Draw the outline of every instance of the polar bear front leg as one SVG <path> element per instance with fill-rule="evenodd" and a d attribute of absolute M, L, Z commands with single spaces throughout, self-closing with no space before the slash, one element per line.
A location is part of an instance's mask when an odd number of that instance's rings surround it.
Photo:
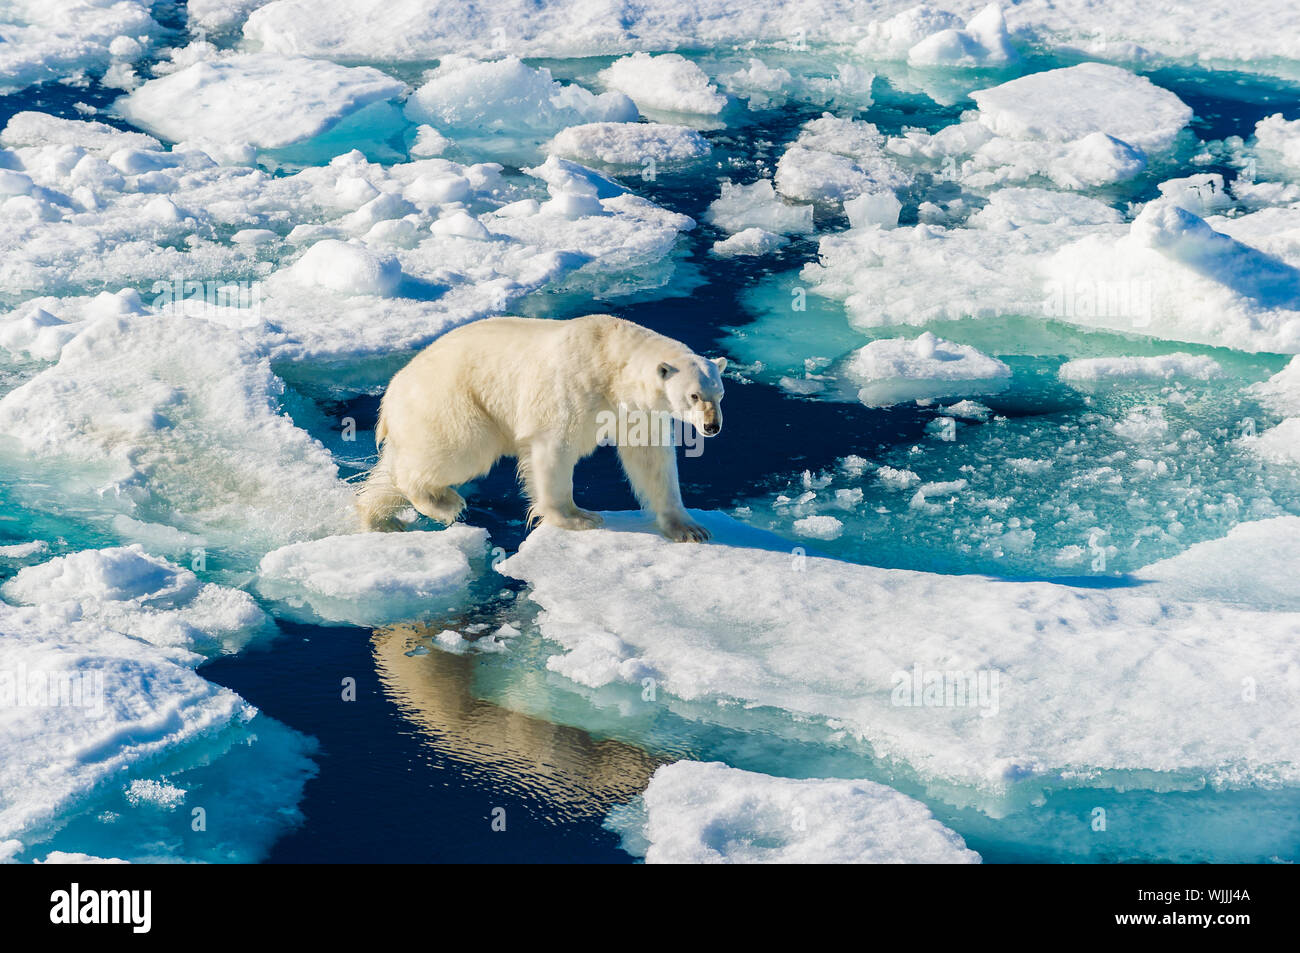
<path fill-rule="evenodd" d="M 530 501 L 529 520 L 539 519 L 547 524 L 570 530 L 584 530 L 599 527 L 604 521 L 599 514 L 578 508 L 573 500 L 573 471 L 578 459 L 577 454 L 552 441 L 533 442 L 528 452 L 528 459 L 521 469 L 524 476 L 525 491 Z"/>
<path fill-rule="evenodd" d="M 618 449 L 622 465 L 637 498 L 643 507 L 654 512 L 660 531 L 670 540 L 682 542 L 704 542 L 710 538 L 709 532 L 689 517 L 681 500 L 675 449 L 672 445 L 662 446 L 632 446 L 620 445 Z"/>

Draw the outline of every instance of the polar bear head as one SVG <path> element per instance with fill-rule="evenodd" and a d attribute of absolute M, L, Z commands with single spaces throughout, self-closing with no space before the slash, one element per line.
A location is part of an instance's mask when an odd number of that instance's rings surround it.
<path fill-rule="evenodd" d="M 721 374 L 727 365 L 726 358 L 706 359 L 690 353 L 686 358 L 659 362 L 656 372 L 662 389 L 662 398 L 668 412 L 675 418 L 691 424 L 705 436 L 715 436 L 721 431 L 722 423 L 720 404 L 725 394 Z"/>

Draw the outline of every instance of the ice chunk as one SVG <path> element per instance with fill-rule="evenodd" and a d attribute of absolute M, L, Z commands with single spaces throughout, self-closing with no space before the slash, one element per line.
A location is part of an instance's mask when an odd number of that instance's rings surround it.
<path fill-rule="evenodd" d="M 6 454 L 6 467 L 40 468 L 42 483 L 53 482 L 98 509 L 171 525 L 243 551 L 336 532 L 350 526 L 350 494 L 328 452 L 279 411 L 283 383 L 271 373 L 266 359 L 229 331 L 201 319 L 141 315 L 100 318 L 64 347 L 60 361 L 0 399 L 0 427 L 22 450 Z"/>
<path fill-rule="evenodd" d="M 541 632 L 563 652 L 549 666 L 563 673 L 563 659 L 598 646 L 606 663 L 584 673 L 601 684 L 656 679 L 659 689 L 683 703 L 674 710 L 704 720 L 718 717 L 716 703 L 725 700 L 831 720 L 835 728 L 868 741 L 879 759 L 910 765 L 922 778 L 1002 792 L 1019 783 L 1105 786 L 1240 785 L 1300 782 L 1300 699 L 1291 672 L 1300 661 L 1294 636 L 1300 615 L 1185 599 L 1181 572 L 1142 586 L 1095 588 L 858 566 L 741 544 L 733 522 L 718 514 L 695 514 L 712 530 L 715 543 L 686 550 L 655 535 L 647 521 L 608 513 L 606 530 L 578 534 L 540 527 L 499 569 L 530 584 L 530 597 L 543 608 Z M 1265 549 L 1240 569 L 1275 557 Z M 1244 697 L 1244 679 L 1259 689 Z"/>
<path fill-rule="evenodd" d="M 982 67 L 1003 65 L 1015 61 L 1017 56 L 1010 43 L 1006 23 L 999 4 L 991 3 L 967 23 L 964 28 L 949 27 L 927 36 L 908 49 L 907 58 L 909 65 L 916 67 Z"/>
<path fill-rule="evenodd" d="M 1280 112 L 1259 120 L 1255 128 L 1255 148 L 1265 156 L 1288 170 L 1293 180 L 1300 175 L 1300 119 L 1287 121 Z"/>
<path fill-rule="evenodd" d="M 644 53 L 636 53 L 617 60 L 599 74 L 599 79 L 608 87 L 626 94 L 642 109 L 673 113 L 716 115 L 726 107 L 728 100 L 725 94 L 720 93 L 700 67 L 679 54 L 670 53 L 654 56 Z"/>
<path fill-rule="evenodd" d="M 123 62 L 139 57 L 163 28 L 149 15 L 153 5 L 145 0 L 62 0 L 54 4 L 42 0 L 9 0 L 0 16 L 3 20 L 3 40 L 0 44 L 0 95 L 8 95 L 34 84 L 106 70 L 114 59 Z"/>
<path fill-rule="evenodd" d="M 6 794 L 0 809 L 0 842 L 12 837 L 28 840 L 31 833 L 46 829 L 109 779 L 120 778 L 138 765 L 227 730 L 240 732 L 256 711 L 232 692 L 205 681 L 186 666 L 167 660 L 151 644 L 113 631 L 94 621 L 71 621 L 38 609 L 0 606 L 0 787 Z"/>
<path fill-rule="evenodd" d="M 292 276 L 303 285 L 322 287 L 345 295 L 370 295 L 389 297 L 393 295 L 401 278 L 400 264 L 394 259 L 381 259 L 365 248 L 335 240 L 324 240 L 313 245 L 292 267 Z"/>
<path fill-rule="evenodd" d="M 1006 387 L 1012 372 L 1007 365 L 967 345 L 958 344 L 938 338 L 930 332 L 924 332 L 915 339 L 891 338 L 874 341 L 856 350 L 843 362 L 842 373 L 859 386 L 858 399 L 868 406 L 886 406 L 920 398 L 943 398 L 994 393 Z"/>
<path fill-rule="evenodd" d="M 81 551 L 22 569 L 0 588 L 0 594 L 13 603 L 54 607 L 68 618 L 89 619 L 166 649 L 177 649 L 168 655 L 184 662 L 191 653 L 234 652 L 269 625 L 269 620 L 248 593 L 210 583 L 201 583 L 194 573 L 159 557 L 148 555 L 139 544 L 125 547 Z"/>
<path fill-rule="evenodd" d="M 720 197 L 711 203 L 704 216 L 704 220 L 734 234 L 755 227 L 778 234 L 794 234 L 811 232 L 813 228 L 813 207 L 809 205 L 792 205 L 778 198 L 770 180 L 760 179 L 750 185 L 738 185 L 726 180 L 722 183 Z"/>
<path fill-rule="evenodd" d="M 953 14 L 929 5 L 922 4 L 909 8 L 885 20 L 874 20 L 868 24 L 863 36 L 858 40 L 855 49 L 858 54 L 872 58 L 901 60 L 906 59 L 910 50 L 929 37 L 950 31 L 959 31 L 963 25 L 962 20 Z"/>
<path fill-rule="evenodd" d="M 900 168 L 884 150 L 884 138 L 873 123 L 825 115 L 804 125 L 799 135 L 787 149 L 778 164 L 775 178 L 776 186 L 783 194 L 796 199 L 826 201 L 843 201 L 867 193 L 877 193 L 906 187 L 912 183 L 912 176 Z"/>
<path fill-rule="evenodd" d="M 371 103 L 398 97 L 407 89 L 403 83 L 371 67 L 346 67 L 318 59 L 260 54 L 245 54 L 196 64 L 145 84 L 115 105 L 119 113 L 134 124 L 173 142 L 196 138 L 249 143 L 264 149 L 280 148 L 318 136 L 349 115 Z"/>
<path fill-rule="evenodd" d="M 1207 220 L 1167 201 L 1149 202 L 1127 231 L 1099 231 L 1063 247 L 1042 266 L 1050 291 L 1047 315 L 1091 326 L 1138 331 L 1167 339 L 1250 350 L 1294 353 L 1300 350 L 1300 251 L 1289 236 L 1300 226 L 1300 210 L 1267 209 L 1230 219 L 1215 216 Z"/>
<path fill-rule="evenodd" d="M 98 157 L 107 158 L 122 149 L 130 149 L 146 151 L 161 149 L 161 144 L 154 137 L 141 133 L 127 132 L 101 122 L 67 119 L 32 111 L 22 111 L 12 116 L 0 134 L 0 144 L 11 148 L 32 147 L 43 147 L 55 145 L 74 146 Z"/>
<path fill-rule="evenodd" d="M 1201 217 L 1223 212 L 1234 204 L 1231 197 L 1226 192 L 1222 175 L 1218 173 L 1201 173 L 1160 183 L 1159 190 L 1165 203 L 1175 205 Z"/>
<path fill-rule="evenodd" d="M 625 833 L 646 844 L 646 863 L 979 863 L 979 856 L 965 847 L 961 837 L 938 822 L 924 805 L 882 784 L 863 780 L 788 779 L 736 769 L 719 762 L 680 761 L 657 768 L 643 796 L 644 826 Z"/>
<path fill-rule="evenodd" d="M 713 253 L 722 257 L 766 255 L 786 245 L 787 239 L 781 235 L 756 227 L 750 227 L 737 232 L 726 239 L 715 242 L 711 249 Z"/>
<path fill-rule="evenodd" d="M 487 532 L 479 528 L 457 525 L 438 532 L 366 533 L 331 537 L 295 544 L 270 552 L 260 561 L 257 589 L 266 598 L 281 604 L 289 613 L 310 620 L 373 626 L 423 617 L 446 609 L 454 597 L 462 593 L 471 573 L 470 557 L 480 561 L 486 548 Z"/>
<path fill-rule="evenodd" d="M 1217 361 L 1207 356 L 1181 353 L 1147 357 L 1134 357 L 1130 356 L 1074 359 L 1063 364 L 1058 371 L 1060 379 L 1072 383 L 1094 383 L 1104 381 L 1167 381 L 1181 378 L 1200 380 L 1206 380 L 1222 376 L 1224 370 Z"/>
<path fill-rule="evenodd" d="M 1053 225 L 1064 226 L 1120 223 L 1123 218 L 1118 211 L 1095 199 L 1076 194 L 1033 188 L 1004 188 L 992 193 L 986 206 L 970 218 L 968 224 L 973 227 L 995 230 L 1007 230 L 1028 225 Z"/>
<path fill-rule="evenodd" d="M 600 122 L 632 122 L 638 117 L 636 108 L 628 97 L 616 92 L 597 95 L 578 85 L 557 83 L 548 69 L 527 67 L 515 56 L 492 62 L 477 62 L 453 56 L 439 65 L 409 100 L 404 111 L 411 121 L 430 124 L 443 131 L 470 131 L 476 133 L 551 133 L 573 124 Z"/>
<path fill-rule="evenodd" d="M 835 517 L 827 515 L 815 515 L 796 520 L 793 525 L 795 531 L 798 535 L 812 538 L 827 540 L 835 539 L 842 534 L 844 527 L 842 521 Z"/>
<path fill-rule="evenodd" d="M 549 144 L 548 151 L 582 161 L 595 161 L 611 164 L 645 166 L 647 162 L 668 163 L 700 158 L 709 154 L 711 146 L 698 132 L 682 126 L 654 123 L 623 123 L 596 123 L 572 126 L 561 131 Z"/>
<path fill-rule="evenodd" d="M 902 207 L 901 203 L 892 191 L 864 192 L 844 201 L 844 210 L 852 228 L 861 228 L 877 225 L 886 228 L 896 227 Z"/>
<path fill-rule="evenodd" d="M 1165 151 L 1192 118 L 1192 111 L 1176 95 L 1122 68 L 1098 63 L 1084 63 L 1076 66 L 1034 73 L 990 89 L 978 90 L 970 94 L 979 107 L 979 120 L 998 135 L 1022 140 L 1077 141 L 1099 132 L 1149 153 Z"/>

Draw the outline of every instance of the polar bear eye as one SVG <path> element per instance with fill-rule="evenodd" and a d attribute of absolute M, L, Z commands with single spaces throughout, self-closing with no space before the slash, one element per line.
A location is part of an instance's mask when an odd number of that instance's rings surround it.
<path fill-rule="evenodd" d="M 697 392 L 690 395 L 691 402 L 697 402 L 700 400 L 700 396 Z"/>

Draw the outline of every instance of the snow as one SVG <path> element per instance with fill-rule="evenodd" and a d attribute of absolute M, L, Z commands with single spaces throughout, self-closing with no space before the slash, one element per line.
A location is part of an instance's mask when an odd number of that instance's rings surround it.
<path fill-rule="evenodd" d="M 933 786 L 958 785 L 998 797 L 1019 784 L 1049 783 L 1142 786 L 1235 786 L 1295 781 L 1300 721 L 1293 671 L 1299 661 L 1294 636 L 1300 615 L 1184 598 L 1193 575 L 1176 564 L 1150 567 L 1156 582 L 1106 589 L 864 567 L 743 544 L 733 522 L 718 514 L 699 513 L 716 542 L 688 548 L 666 542 L 640 517 L 606 513 L 608 529 L 577 534 L 540 527 L 499 570 L 529 583 L 544 636 L 557 647 L 547 667 L 585 686 L 655 680 L 679 713 L 707 720 L 721 701 L 785 711 L 868 742 L 878 757 L 910 770 Z M 979 702 L 972 688 L 961 705 L 913 691 L 913 677 L 955 671 L 996 681 L 992 697 Z M 1274 547 L 1240 553 L 1243 581 L 1253 565 L 1276 579 L 1265 563 Z M 1220 544 L 1213 542 L 1190 547 L 1197 560 Z M 1242 696 L 1243 678 L 1259 685 L 1258 695 Z M 1294 539 L 1294 527 L 1286 525 L 1275 536 Z"/>
<path fill-rule="evenodd" d="M 598 75 L 607 88 L 622 92 L 631 98 L 639 109 L 673 113 L 716 115 L 726 107 L 728 101 L 699 66 L 679 54 L 670 53 L 654 56 L 644 53 L 636 53 L 617 60 Z"/>
<path fill-rule="evenodd" d="M 292 614 L 311 620 L 372 626 L 425 616 L 447 606 L 451 599 L 461 594 L 471 575 L 470 558 L 481 559 L 486 549 L 487 532 L 478 528 L 457 525 L 437 532 L 365 533 L 329 537 L 291 545 L 266 554 L 258 567 L 257 589 L 262 596 L 280 604 Z"/>
<path fill-rule="evenodd" d="M 979 856 L 965 847 L 961 837 L 938 822 L 924 805 L 884 785 L 864 780 L 789 779 L 736 769 L 719 762 L 680 761 L 658 767 L 642 797 L 645 817 L 640 830 L 628 831 L 647 844 L 646 863 L 873 863 L 979 863 Z"/>
<path fill-rule="evenodd" d="M 1175 379 L 1206 380 L 1222 376 L 1223 370 L 1218 362 L 1208 356 L 1183 353 L 1174 353 L 1149 357 L 1124 356 L 1099 358 L 1086 358 L 1071 360 L 1061 366 L 1059 376 L 1063 381 L 1084 383 L 1124 381 L 1167 381 Z"/>
<path fill-rule="evenodd" d="M 595 123 L 570 126 L 554 137 L 548 147 L 548 152 L 586 162 L 601 162 L 609 164 L 645 166 L 646 162 L 669 163 L 701 158 L 710 154 L 710 145 L 697 131 L 682 126 L 657 123 L 627 123 Z"/>
<path fill-rule="evenodd" d="M 174 142 L 203 138 L 226 142 L 247 142 L 261 149 L 280 148 L 318 136 L 349 115 L 370 104 L 400 96 L 407 90 L 405 84 L 371 67 L 346 67 L 316 59 L 260 54 L 248 54 L 197 63 L 144 84 L 116 104 L 118 112 L 129 121 L 162 138 Z"/>
<path fill-rule="evenodd" d="M 942 398 L 993 393 L 1004 388 L 1012 372 L 1006 364 L 971 347 L 942 339 L 927 331 L 912 340 L 891 338 L 873 341 L 850 354 L 843 364 L 843 375 L 859 386 L 858 399 L 867 406 L 880 407 L 920 398 Z"/>
<path fill-rule="evenodd" d="M 1099 133 L 1122 141 L 1149 154 L 1167 150 L 1192 117 L 1192 111 L 1176 95 L 1127 70 L 1106 64 L 1086 63 L 1075 66 L 1034 73 L 992 88 L 970 93 L 979 108 L 979 121 L 996 134 L 1018 140 L 1045 140 L 1053 142 L 1074 142 Z"/>
<path fill-rule="evenodd" d="M 0 595 L 13 604 L 40 605 L 44 611 L 52 609 L 67 618 L 92 620 L 164 649 L 181 650 L 167 655 L 183 662 L 194 652 L 234 652 L 269 626 L 269 620 L 248 593 L 211 583 L 201 583 L 194 573 L 159 557 L 149 555 L 138 545 L 77 552 L 24 568 L 0 587 Z"/>

